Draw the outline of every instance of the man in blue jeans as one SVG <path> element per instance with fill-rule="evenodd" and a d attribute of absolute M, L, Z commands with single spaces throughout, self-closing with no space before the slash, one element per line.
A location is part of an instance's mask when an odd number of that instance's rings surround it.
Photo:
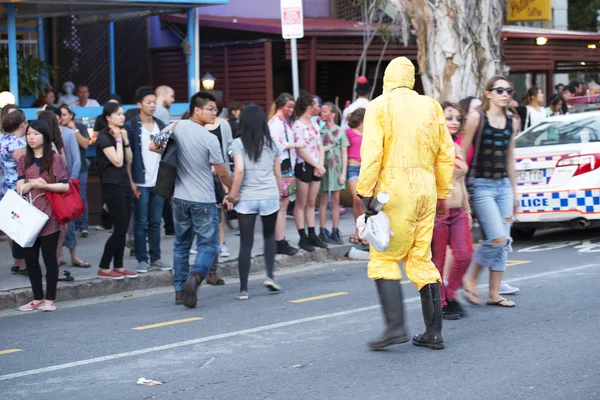
<path fill-rule="evenodd" d="M 153 89 L 149 87 L 141 87 L 136 92 L 136 102 L 140 112 L 138 116 L 129 121 L 125 125 L 130 142 L 133 155 L 131 170 L 132 187 L 135 197 L 134 222 L 135 255 L 138 262 L 137 273 L 147 273 L 150 267 L 166 271 L 173 268 L 162 263 L 160 247 L 161 235 L 160 227 L 162 218 L 164 199 L 153 192 L 157 179 L 160 160 L 161 156 L 150 150 L 150 145 L 164 127 L 164 123 L 158 119 L 153 117 L 156 107 L 156 96 Z M 149 244 L 150 264 L 148 258 L 147 243 Z"/>
<path fill-rule="evenodd" d="M 164 150 L 163 145 L 167 136 L 175 140 L 177 145 L 177 177 L 175 185 L 173 206 L 175 233 L 174 250 L 174 272 L 173 283 L 176 293 L 176 304 L 183 304 L 189 308 L 195 308 L 197 304 L 197 291 L 201 283 L 207 276 L 214 259 L 219 250 L 219 229 L 220 217 L 217 209 L 213 171 L 225 186 L 232 187 L 227 165 L 224 162 L 218 138 L 203 127 L 207 124 L 214 123 L 218 111 L 215 97 L 207 92 L 199 92 L 190 99 L 190 120 L 183 120 L 175 123 L 171 129 L 161 133 L 155 140 L 151 149 L 159 152 Z M 190 272 L 189 263 L 189 256 L 195 235 L 197 239 L 197 255 Z"/>

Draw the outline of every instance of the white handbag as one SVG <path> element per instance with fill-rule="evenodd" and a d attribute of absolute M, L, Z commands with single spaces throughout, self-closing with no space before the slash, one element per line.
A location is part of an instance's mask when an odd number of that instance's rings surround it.
<path fill-rule="evenodd" d="M 48 216 L 37 208 L 32 204 L 35 199 L 32 200 L 30 194 L 29 201 L 26 197 L 22 197 L 13 190 L 8 190 L 0 202 L 0 230 L 23 248 L 32 247 L 37 239 L 40 232 L 49 220 Z"/>

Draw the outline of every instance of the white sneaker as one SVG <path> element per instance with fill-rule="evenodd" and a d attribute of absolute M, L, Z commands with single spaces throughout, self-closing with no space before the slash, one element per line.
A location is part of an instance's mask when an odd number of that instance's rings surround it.
<path fill-rule="evenodd" d="M 504 282 L 501 282 L 499 290 L 499 294 L 502 295 L 512 295 L 517 294 L 520 290 L 519 288 L 510 286 L 510 285 Z"/>
<path fill-rule="evenodd" d="M 277 292 L 281 291 L 281 286 L 274 280 L 270 278 L 267 278 L 262 284 L 272 292 Z"/>
<path fill-rule="evenodd" d="M 248 300 L 249 298 L 248 292 L 246 291 L 240 291 L 237 297 L 239 301 L 240 300 Z"/>
<path fill-rule="evenodd" d="M 152 268 L 157 268 L 162 271 L 169 271 L 173 269 L 173 267 L 164 264 L 159 260 L 152 262 L 151 265 Z"/>
<path fill-rule="evenodd" d="M 222 244 L 221 246 L 220 244 L 220 256 L 226 258 L 226 257 L 230 257 L 230 255 L 228 247 L 227 248 L 226 244 Z"/>
<path fill-rule="evenodd" d="M 44 304 L 37 308 L 41 311 L 44 312 L 50 312 L 58 310 L 55 304 L 56 303 L 50 303 L 47 301 L 45 301 Z"/>
<path fill-rule="evenodd" d="M 137 270 L 138 273 L 148 273 L 148 270 L 149 266 L 147 262 L 142 261 L 138 263 Z"/>

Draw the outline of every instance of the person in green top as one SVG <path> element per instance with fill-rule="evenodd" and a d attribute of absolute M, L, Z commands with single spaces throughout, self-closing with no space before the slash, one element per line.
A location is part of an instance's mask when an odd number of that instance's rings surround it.
<path fill-rule="evenodd" d="M 325 165 L 326 173 L 322 176 L 321 189 L 320 212 L 319 216 L 320 220 L 320 238 L 326 243 L 339 244 L 343 244 L 339 230 L 340 210 L 340 191 L 344 190 L 346 186 L 346 179 L 348 160 L 348 152 L 349 142 L 344 131 L 336 122 L 339 118 L 339 111 L 335 105 L 329 102 L 324 104 L 321 109 L 321 119 L 325 124 L 321 129 L 321 136 L 325 150 Z M 331 215 L 333 226 L 331 233 L 326 229 L 327 217 L 327 211 L 329 192 L 331 192 L 331 198 L 332 206 Z"/>

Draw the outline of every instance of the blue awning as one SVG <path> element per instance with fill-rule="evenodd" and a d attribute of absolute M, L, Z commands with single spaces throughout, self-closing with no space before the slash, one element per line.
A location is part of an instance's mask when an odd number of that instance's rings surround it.
<path fill-rule="evenodd" d="M 211 5 L 227 4 L 229 0 L 8 0 L 8 3 L 15 3 L 17 10 L 17 19 L 23 20 L 41 18 L 58 17 L 67 15 L 88 16 L 93 15 L 103 17 L 112 16 L 116 17 L 123 14 L 141 13 L 139 16 L 146 16 L 181 11 L 186 9 Z"/>

